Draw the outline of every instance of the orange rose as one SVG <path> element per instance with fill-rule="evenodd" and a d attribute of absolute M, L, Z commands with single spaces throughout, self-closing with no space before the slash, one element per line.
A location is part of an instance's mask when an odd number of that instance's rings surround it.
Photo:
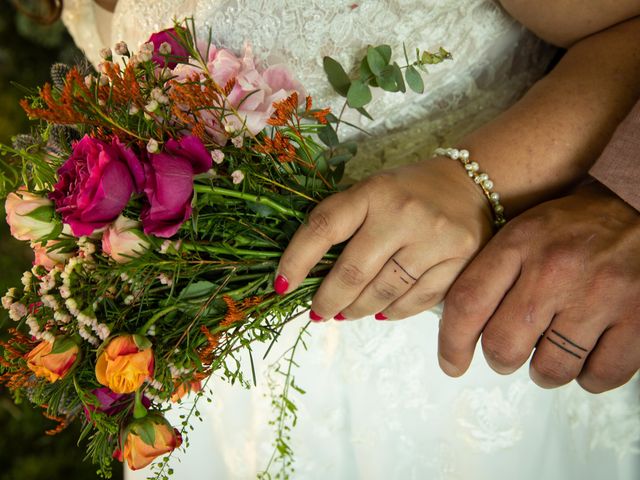
<path fill-rule="evenodd" d="M 170 425 L 163 417 L 155 415 L 150 415 L 143 419 L 134 421 L 128 428 L 125 439 L 123 456 L 131 470 L 137 470 L 145 467 L 151 463 L 156 457 L 170 452 L 181 446 L 182 440 L 180 433 Z"/>
<path fill-rule="evenodd" d="M 58 338 L 55 343 L 61 342 L 56 348 L 56 353 L 51 353 L 54 348 L 54 344 L 47 341 L 43 341 L 37 345 L 34 349 L 29 352 L 26 358 L 28 367 L 39 377 L 44 377 L 52 383 L 65 376 L 71 370 L 77 359 L 80 351 L 78 345 L 70 339 Z"/>
<path fill-rule="evenodd" d="M 176 385 L 174 390 L 170 398 L 173 403 L 177 402 L 187 394 L 191 392 L 197 392 L 201 390 L 201 381 L 194 381 L 190 382 L 184 382 Z"/>
<path fill-rule="evenodd" d="M 98 358 L 95 371 L 98 382 L 118 394 L 131 393 L 137 390 L 144 381 L 151 378 L 154 370 L 154 358 L 151 343 L 143 336 L 126 334 L 113 338 L 100 354 Z"/>

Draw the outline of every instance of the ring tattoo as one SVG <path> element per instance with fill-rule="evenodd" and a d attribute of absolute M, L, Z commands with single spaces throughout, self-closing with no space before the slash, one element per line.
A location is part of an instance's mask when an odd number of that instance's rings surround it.
<path fill-rule="evenodd" d="M 584 354 L 588 353 L 588 350 L 582 347 L 554 329 L 550 329 L 551 333 L 547 332 L 545 338 L 550 342 L 562 350 L 575 357 L 582 360 Z M 553 337 L 549 336 L 553 333 Z"/>
<path fill-rule="evenodd" d="M 417 282 L 417 278 L 411 275 L 398 261 L 391 257 L 391 261 L 399 268 L 394 268 L 394 273 L 400 273 L 399 277 L 404 283 L 408 285 L 413 284 Z M 408 279 L 404 277 L 407 275 Z"/>

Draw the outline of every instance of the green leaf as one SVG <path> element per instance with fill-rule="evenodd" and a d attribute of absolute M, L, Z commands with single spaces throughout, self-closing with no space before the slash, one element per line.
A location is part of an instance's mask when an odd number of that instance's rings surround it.
<path fill-rule="evenodd" d="M 217 287 L 216 285 L 210 282 L 206 281 L 199 281 L 190 284 L 181 291 L 178 298 L 181 300 L 186 300 L 204 297 L 210 295 Z"/>
<path fill-rule="evenodd" d="M 68 337 L 58 337 L 55 341 L 51 350 L 50 354 L 56 354 L 63 353 L 74 347 L 78 347 L 75 341 Z"/>
<path fill-rule="evenodd" d="M 393 66 L 393 70 L 396 84 L 398 88 L 398 90 L 405 94 L 406 91 L 406 87 L 403 76 L 400 66 L 396 63 L 394 63 Z"/>
<path fill-rule="evenodd" d="M 413 66 L 409 66 L 405 71 L 405 75 L 406 81 L 409 86 L 414 92 L 422 94 L 424 91 L 424 83 L 422 78 L 420 74 Z"/>
<path fill-rule="evenodd" d="M 366 55 L 362 60 L 360 66 L 360 79 L 363 81 L 375 78 L 375 76 L 371 70 L 368 63 Z"/>
<path fill-rule="evenodd" d="M 341 163 L 337 165 L 333 171 L 331 176 L 333 180 L 336 184 L 340 182 L 342 179 L 344 174 L 345 168 L 346 163 Z"/>
<path fill-rule="evenodd" d="M 350 141 L 352 142 L 344 142 L 339 145 L 339 148 L 347 151 L 353 155 L 356 155 L 358 150 L 358 145 L 356 142 Z"/>
<path fill-rule="evenodd" d="M 318 130 L 318 137 L 323 143 L 329 147 L 333 147 L 339 145 L 339 140 L 334 128 L 329 124 L 327 124 Z"/>
<path fill-rule="evenodd" d="M 133 339 L 135 343 L 139 350 L 146 350 L 152 347 L 152 343 L 149 339 L 142 335 L 138 334 L 133 334 Z"/>
<path fill-rule="evenodd" d="M 395 74 L 393 66 L 388 66 L 383 69 L 381 73 L 377 78 L 378 83 L 383 90 L 390 92 L 397 92 L 399 89 L 395 78 Z"/>
<path fill-rule="evenodd" d="M 247 203 L 250 209 L 258 215 L 258 216 L 266 218 L 276 216 L 276 213 L 274 209 L 266 205 L 254 202 L 248 202 Z"/>
<path fill-rule="evenodd" d="M 392 50 L 390 46 L 385 44 L 374 47 L 376 48 L 374 49 L 383 57 L 385 64 L 389 64 L 390 60 L 391 60 Z"/>
<path fill-rule="evenodd" d="M 141 438 L 143 442 L 150 446 L 153 446 L 155 442 L 155 433 L 154 424 L 149 421 L 142 421 L 135 425 L 134 432 L 137 435 Z"/>
<path fill-rule="evenodd" d="M 362 107 L 356 109 L 360 114 L 367 118 L 371 120 L 373 120 L 373 117 Z"/>
<path fill-rule="evenodd" d="M 29 213 L 24 215 L 19 216 L 25 216 L 41 222 L 49 222 L 53 219 L 55 210 L 53 206 L 44 205 L 35 209 Z"/>
<path fill-rule="evenodd" d="M 355 80 L 349 88 L 347 95 L 347 101 L 348 105 L 352 108 L 359 108 L 364 106 L 372 100 L 372 96 L 371 92 L 370 87 L 359 80 Z"/>
<path fill-rule="evenodd" d="M 331 85 L 339 95 L 346 97 L 350 87 L 351 81 L 340 63 L 327 55 L 323 60 L 323 66 Z"/>
<path fill-rule="evenodd" d="M 340 164 L 343 164 L 352 159 L 354 157 L 350 153 L 347 153 L 343 154 L 335 155 L 329 158 L 329 164 L 333 166 L 336 166 Z"/>
<path fill-rule="evenodd" d="M 379 51 L 373 47 L 369 46 L 367 50 L 367 57 L 366 55 L 368 65 L 372 73 L 377 77 L 381 74 L 382 70 L 386 67 L 388 63 Z"/>

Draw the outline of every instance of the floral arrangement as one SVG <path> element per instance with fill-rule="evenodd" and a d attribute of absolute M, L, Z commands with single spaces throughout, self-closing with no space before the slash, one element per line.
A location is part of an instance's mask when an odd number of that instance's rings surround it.
<path fill-rule="evenodd" d="M 304 88 L 284 66 L 258 67 L 248 46 L 242 56 L 197 39 L 192 19 L 154 35 L 134 54 L 121 42 L 113 48 L 122 61 L 115 63 L 112 50 L 105 48 L 99 69 L 53 65 L 52 81 L 21 103 L 30 117 L 40 121 L 32 134 L 16 136 L 13 147 L 0 146 L 5 159 L 0 183 L 12 236 L 30 243 L 35 255 L 34 266 L 22 276 L 22 287 L 9 289 L 1 303 L 16 323 L 7 342 L 0 342 L 0 381 L 11 389 L 17 401 L 28 399 L 59 425 L 47 433 L 56 433 L 76 419 L 83 423 L 82 440 L 87 440 L 87 457 L 97 464 L 101 474 L 108 477 L 113 457 L 138 470 L 179 447 L 190 423 L 188 415 L 179 432 L 162 414 L 190 391 L 201 397 L 203 384 L 215 372 L 230 382 L 248 383 L 236 354 L 257 342 L 274 342 L 285 325 L 302 311 L 340 251 L 339 245 L 329 252 L 299 289 L 283 297 L 273 285 L 278 259 L 294 231 L 317 202 L 337 190 L 347 161 L 357 152 L 354 142 L 340 143 L 336 132 L 342 120 L 327 109 L 314 107 Z M 423 90 L 422 78 L 415 68 L 450 58 L 448 52 L 417 52 L 416 60 L 402 67 L 391 61 L 389 46 L 369 47 L 354 78 L 334 59 L 325 58 L 324 65 L 332 86 L 346 98 L 345 104 L 365 114 L 373 86 L 394 91 Z M 292 453 L 281 435 L 275 449 L 284 457 Z M 283 393 L 281 409 L 295 415 L 295 409 Z M 288 376 L 285 388 L 298 388 Z M 158 476 L 168 475 L 160 462 Z"/>

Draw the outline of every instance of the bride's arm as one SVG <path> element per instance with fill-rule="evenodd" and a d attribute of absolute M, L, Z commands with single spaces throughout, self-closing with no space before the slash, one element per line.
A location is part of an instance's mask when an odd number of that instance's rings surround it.
<path fill-rule="evenodd" d="M 330 246 L 349 239 L 349 243 L 313 299 L 312 307 L 317 317 L 329 318 L 341 312 L 346 318 L 357 318 L 381 311 L 380 318 L 403 318 L 427 309 L 440 301 L 455 278 L 490 236 L 490 215 L 486 199 L 457 162 L 441 157 L 376 175 L 322 202 L 311 214 L 308 222 L 299 229 L 281 259 L 276 286 L 280 292 L 295 289 Z M 585 38 L 571 47 L 553 71 L 538 83 L 515 105 L 496 119 L 469 136 L 461 143 L 490 175 L 510 216 L 562 192 L 583 177 L 640 93 L 640 17 Z"/>
<path fill-rule="evenodd" d="M 606 29 L 616 24 L 636 16 L 640 15 L 640 2 L 634 0 L 499 0 L 503 7 L 516 19 L 546 41 L 566 48 L 585 37 Z"/>

